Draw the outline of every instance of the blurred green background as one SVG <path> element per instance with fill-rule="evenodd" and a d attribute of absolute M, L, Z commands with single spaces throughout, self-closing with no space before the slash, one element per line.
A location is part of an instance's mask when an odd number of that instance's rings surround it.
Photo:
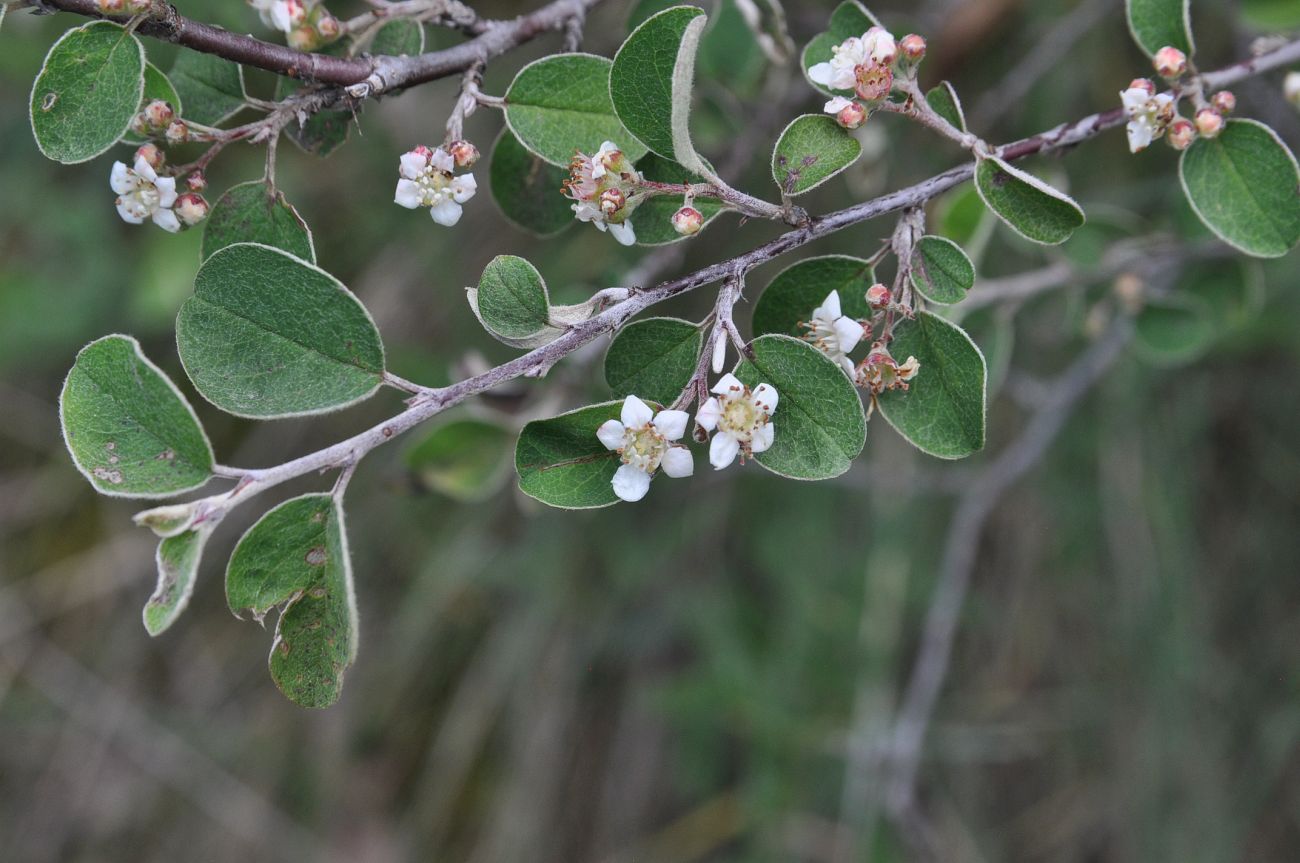
<path fill-rule="evenodd" d="M 1046 386 L 1108 326 L 1116 277 L 1100 260 L 1116 236 L 1156 234 L 1207 242 L 1178 192 L 1175 156 L 1162 145 L 1130 157 L 1118 131 L 1034 167 L 1078 196 L 1093 223 L 1062 249 L 1039 250 L 963 215 L 961 192 L 934 205 L 930 223 L 968 244 L 987 279 L 1064 265 L 1061 290 L 966 318 L 995 370 L 988 453 L 959 464 L 918 455 L 876 417 L 859 467 L 839 481 L 811 485 L 775 479 L 756 466 L 657 484 L 643 503 L 578 513 L 545 510 L 506 485 L 478 502 L 452 500 L 407 468 L 403 455 L 428 432 L 418 431 L 367 458 L 349 490 L 349 524 L 362 626 L 362 649 L 337 707 L 307 712 L 280 696 L 265 671 L 271 633 L 229 615 L 220 582 L 227 553 L 244 528 L 277 499 L 326 487 L 327 478 L 298 481 L 230 517 L 209 546 L 191 608 L 170 632 L 151 641 L 138 620 L 153 583 L 153 539 L 129 521 L 138 506 L 97 496 L 75 471 L 59 439 L 56 393 L 80 345 L 107 332 L 129 332 L 188 391 L 226 464 L 266 466 L 344 438 L 401 407 L 391 392 L 341 415 L 257 424 L 222 415 L 192 393 L 175 356 L 172 321 L 198 266 L 199 231 L 176 237 L 118 220 L 107 181 L 114 154 L 71 168 L 44 161 L 32 142 L 25 103 L 43 54 L 73 17 L 10 13 L 0 34 L 0 852 L 14 861 L 793 861 L 1283 861 L 1300 859 L 1300 337 L 1300 284 L 1295 255 L 1263 266 L 1165 260 L 1141 273 L 1153 290 L 1214 297 L 1216 339 L 1191 359 L 1130 347 L 1074 412 L 1040 463 L 997 502 L 985 524 L 947 680 L 924 748 L 917 788 L 922 826 L 902 827 L 879 804 L 888 767 L 873 755 L 911 672 L 955 505 L 1040 404 Z M 585 225 L 542 243 L 506 223 L 487 192 L 487 159 L 477 168 L 481 191 L 452 231 L 390 204 L 398 153 L 440 139 L 456 85 L 451 79 L 367 106 L 347 146 L 323 161 L 282 146 L 279 185 L 313 228 L 321 264 L 355 290 L 377 318 L 396 373 L 429 384 L 512 354 L 477 328 L 462 291 L 497 253 L 530 257 L 562 302 L 624 281 L 647 251 L 623 249 Z M 878 0 L 872 7 L 898 35 L 915 29 L 931 38 L 922 82 L 954 81 L 977 133 L 1001 142 L 1106 108 L 1147 63 L 1128 38 L 1119 0 Z M 767 152 L 785 120 L 821 102 L 790 67 L 763 74 L 742 39 L 705 69 L 695 132 L 709 157 L 749 156 L 736 184 L 768 196 Z M 921 179 L 957 162 L 959 151 L 893 116 L 868 123 L 868 155 L 845 178 L 803 199 L 818 213 Z M 596 347 L 558 366 L 546 383 L 524 382 L 459 412 L 509 426 L 605 397 Z M 1300 3 L 1192 3 L 1203 69 L 1243 56 L 1261 28 L 1300 27 Z M 751 247 L 778 229 L 724 219 L 660 270 L 664 277 Z M 1282 101 L 1278 73 L 1239 88 L 1240 113 L 1267 121 L 1300 150 L 1300 115 Z M 210 170 L 210 198 L 261 173 L 261 151 L 233 146 Z M 609 2 L 590 16 L 585 49 L 610 56 L 625 34 L 627 3 Z M 854 227 L 797 254 L 872 253 L 893 226 L 887 219 Z M 184 13 L 248 31 L 260 26 L 238 0 L 186 0 Z M 484 89 L 501 94 L 520 64 L 559 47 L 553 35 L 491 64 Z M 787 4 L 797 43 L 823 29 L 830 2 Z M 502 120 L 481 110 L 466 128 L 486 154 Z M 663 313 L 699 317 L 709 308 L 709 290 L 669 303 Z M 751 274 L 751 299 L 793 256 Z M 483 15 L 512 16 L 532 4 L 487 2 Z M 175 48 L 149 41 L 150 58 L 166 70 Z"/>

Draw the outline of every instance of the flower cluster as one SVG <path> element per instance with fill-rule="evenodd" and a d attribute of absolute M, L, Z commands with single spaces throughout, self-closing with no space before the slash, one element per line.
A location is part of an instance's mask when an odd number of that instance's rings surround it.
<path fill-rule="evenodd" d="M 190 180 L 191 191 L 183 194 L 177 192 L 175 178 L 157 174 L 164 164 L 164 156 L 156 145 L 146 144 L 137 149 L 132 167 L 120 161 L 114 163 L 110 177 L 111 188 L 118 195 L 115 204 L 121 219 L 132 224 L 141 224 L 147 219 L 165 230 L 175 233 L 185 227 L 194 225 L 206 217 L 209 208 L 207 202 L 198 192 L 204 183 L 200 174 Z"/>
<path fill-rule="evenodd" d="M 807 332 L 803 338 L 839 365 L 858 386 L 869 391 L 873 399 L 884 391 L 896 389 L 906 390 L 919 371 L 920 363 L 911 355 L 901 366 L 888 351 L 885 340 L 874 341 L 865 360 L 855 365 L 849 355 L 862 341 L 871 338 L 873 329 L 871 321 L 856 320 L 842 314 L 840 296 L 834 289 L 813 312 L 809 321 L 799 323 Z M 877 313 L 892 309 L 908 314 L 906 310 L 894 303 L 889 289 L 884 284 L 874 284 L 866 291 L 865 298 L 869 307 Z"/>
<path fill-rule="evenodd" d="M 311 0 L 248 0 L 249 5 L 257 11 L 264 25 L 283 32 L 290 47 L 303 51 L 313 51 L 337 39 L 341 33 L 340 22 L 321 5 Z"/>
<path fill-rule="evenodd" d="M 1155 83 L 1148 78 L 1135 79 L 1120 95 L 1123 107 L 1129 119 L 1126 131 L 1131 152 L 1137 153 L 1147 148 L 1152 141 L 1168 134 L 1168 143 L 1176 150 L 1186 150 L 1199 137 L 1214 138 L 1221 132 L 1226 122 L 1225 117 L 1236 109 L 1236 97 L 1229 91 L 1218 92 L 1207 102 L 1198 93 L 1196 97 L 1200 106 L 1191 121 L 1178 115 L 1178 99 L 1173 93 L 1158 93 Z M 1183 51 L 1167 45 L 1155 54 L 1153 62 L 1158 74 L 1167 81 L 1176 82 L 1189 71 L 1188 61 Z"/>
<path fill-rule="evenodd" d="M 478 150 L 467 142 L 454 142 L 448 149 L 419 146 L 400 157 L 398 181 L 394 200 L 398 205 L 411 209 L 429 206 L 432 219 L 442 226 L 453 226 L 460 220 L 463 210 L 462 205 L 476 194 L 477 186 L 473 173 L 455 174 L 455 168 L 471 166 L 478 156 Z"/>
<path fill-rule="evenodd" d="M 926 43 L 919 35 L 911 34 L 896 42 L 894 36 L 882 27 L 875 26 L 859 37 L 851 37 L 832 49 L 833 55 L 830 61 L 816 64 L 808 70 L 809 78 L 815 83 L 835 91 L 853 91 L 857 99 L 834 95 L 824 106 L 825 111 L 835 116 L 838 123 L 845 128 L 854 129 L 862 125 L 872 109 L 888 98 L 893 87 L 896 70 L 911 72 L 925 55 Z"/>
<path fill-rule="evenodd" d="M 640 198 L 636 195 L 642 179 L 631 163 L 614 142 L 606 141 L 593 156 L 577 152 L 570 165 L 570 176 L 563 184 L 563 193 L 572 200 L 575 217 L 581 221 L 593 223 L 601 232 L 608 231 L 621 245 L 630 246 L 636 242 L 635 232 L 629 218 Z"/>

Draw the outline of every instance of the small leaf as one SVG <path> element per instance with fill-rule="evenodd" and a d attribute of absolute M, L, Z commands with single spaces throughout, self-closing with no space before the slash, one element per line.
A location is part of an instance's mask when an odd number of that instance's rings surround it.
<path fill-rule="evenodd" d="M 424 486 L 459 501 L 474 502 L 486 499 L 498 491 L 509 473 L 511 433 L 499 424 L 479 419 L 459 419 L 440 424 L 423 440 L 406 453 L 406 464 Z"/>
<path fill-rule="evenodd" d="M 234 116 L 244 107 L 246 102 L 242 66 L 214 55 L 183 49 L 178 54 L 168 76 L 184 106 L 184 118 L 203 125 L 217 126 Z"/>
<path fill-rule="evenodd" d="M 32 89 L 30 101 L 30 120 L 38 148 L 47 158 L 67 164 L 84 162 L 105 152 L 125 134 L 140 105 L 144 84 L 145 57 L 143 47 L 136 37 L 117 24 L 106 21 L 96 21 L 68 31 L 51 47 Z"/>
<path fill-rule="evenodd" d="M 870 319 L 872 315 L 864 294 L 875 282 L 874 270 L 867 260 L 841 255 L 832 255 L 802 260 L 788 267 L 776 276 L 759 297 L 754 308 L 752 326 L 755 335 L 772 334 L 801 336 L 808 331 L 799 324 L 809 320 L 814 310 L 820 306 L 832 290 L 838 291 L 843 314 L 854 319 Z"/>
<path fill-rule="evenodd" d="M 1191 31 L 1189 0 L 1126 0 L 1127 14 L 1130 30 L 1136 43 L 1149 55 L 1153 55 L 1163 47 L 1171 46 L 1179 49 L 1190 57 L 1194 51 L 1194 43 Z"/>
<path fill-rule="evenodd" d="M 175 116 L 182 116 L 183 108 L 183 103 L 169 79 L 152 63 L 146 62 L 144 72 L 144 86 L 139 110 L 143 110 L 144 106 L 153 101 L 164 101 L 172 106 Z M 143 144 L 146 139 L 129 131 L 122 138 L 123 142 L 136 145 Z"/>
<path fill-rule="evenodd" d="M 316 259 L 312 235 L 308 226 L 280 192 L 276 191 L 265 181 L 258 180 L 239 184 L 231 188 L 216 202 L 204 224 L 201 257 L 205 259 L 219 249 L 239 242 L 253 242 L 281 249 L 313 264 Z"/>
<path fill-rule="evenodd" d="M 1085 223 L 1084 212 L 1073 199 L 1032 175 L 996 158 L 988 158 L 980 161 L 976 169 L 975 182 L 980 195 L 986 205 L 1017 233 L 1030 241 L 1046 245 L 1055 245 L 1065 242 L 1076 229 Z"/>
<path fill-rule="evenodd" d="M 161 539 L 156 553 L 157 579 L 155 590 L 144 607 L 142 614 L 145 628 L 151 636 L 158 636 L 171 626 L 187 606 L 191 597 L 203 549 L 211 532 L 210 525 Z"/>
<path fill-rule="evenodd" d="M 929 312 L 918 312 L 914 320 L 902 321 L 894 330 L 894 338 L 889 347 L 891 353 L 900 363 L 915 355 L 921 366 L 908 391 L 895 390 L 882 393 L 878 400 L 879 409 L 888 422 L 906 439 L 923 452 L 944 459 L 962 458 L 982 449 L 985 442 L 986 388 L 987 372 L 984 357 L 977 346 L 961 328 Z"/>
<path fill-rule="evenodd" d="M 212 476 L 213 457 L 211 446 L 194 412 L 175 385 L 144 356 L 135 338 L 112 334 L 91 343 L 81 350 L 63 386 L 60 401 L 60 415 L 64 438 L 76 466 L 102 494 L 126 497 L 168 497 L 203 486 Z"/>
<path fill-rule="evenodd" d="M 370 54 L 377 56 L 414 56 L 423 52 L 425 44 L 425 30 L 420 22 L 407 18 L 402 18 L 385 23 L 376 33 L 370 48 Z"/>
<path fill-rule="evenodd" d="M 951 83 L 945 80 L 926 93 L 926 100 L 932 110 L 960 131 L 968 131 L 961 101 Z"/>
<path fill-rule="evenodd" d="M 973 264 L 960 246 L 945 238 L 936 236 L 924 236 L 916 243 L 911 262 L 910 278 L 914 287 L 926 298 L 939 304 L 953 304 L 961 301 L 974 284 L 976 275 Z"/>
<path fill-rule="evenodd" d="M 772 177 L 784 194 L 793 196 L 808 192 L 849 167 L 860 157 L 862 150 L 861 144 L 831 116 L 810 114 L 798 117 L 784 129 L 774 149 L 772 160 Z"/>
<path fill-rule="evenodd" d="M 283 695 L 301 706 L 318 708 L 330 706 L 339 699 L 345 673 L 356 656 L 358 626 L 351 569 L 341 504 L 329 494 L 307 494 L 284 502 L 267 513 L 243 535 L 233 553 L 225 576 L 228 605 L 237 614 L 247 611 L 260 621 L 272 608 L 281 607 L 269 660 L 270 674 Z"/>
<path fill-rule="evenodd" d="M 689 123 L 695 60 L 701 34 L 708 20 L 702 9 L 692 6 L 676 6 L 652 16 L 632 33 L 616 53 L 610 75 L 610 92 L 615 110 L 626 128 L 654 153 L 677 162 L 688 170 L 703 176 L 712 176 L 712 171 L 696 152 L 690 138 Z"/>
<path fill-rule="evenodd" d="M 549 296 L 544 280 L 534 266 L 525 259 L 515 256 L 503 255 L 495 258 L 485 267 L 477 291 L 477 311 L 485 326 L 495 335 L 516 339 L 534 335 L 549 326 Z"/>
<path fill-rule="evenodd" d="M 850 37 L 860 37 L 873 26 L 879 26 L 879 20 L 860 3 L 855 0 L 847 0 L 837 7 L 830 16 L 828 30 L 813 38 L 804 49 L 802 56 L 802 66 L 806 79 L 809 68 L 822 62 L 829 62 L 833 55 L 833 49 Z M 850 95 L 851 91 L 832 91 L 808 79 L 808 83 L 820 92 L 827 94 Z"/>
<path fill-rule="evenodd" d="M 683 204 L 682 198 L 667 195 L 653 197 L 638 205 L 632 216 L 638 245 L 645 246 L 665 245 L 689 239 L 676 232 L 670 218 Z M 693 174 L 677 163 L 651 153 L 642 158 L 635 166 L 645 179 L 663 183 L 684 184 L 701 182 L 701 178 Z M 696 197 L 691 204 L 704 216 L 704 226 L 707 227 L 722 210 L 722 201 L 711 197 Z"/>
<path fill-rule="evenodd" d="M 1293 154 L 1269 127 L 1251 120 L 1230 120 L 1217 138 L 1200 138 L 1183 154 L 1180 164 L 1181 182 L 1192 208 L 1209 229 L 1225 242 L 1248 255 L 1263 258 L 1282 257 L 1300 240 L 1300 169 Z"/>
<path fill-rule="evenodd" d="M 846 472 L 865 444 L 866 422 L 861 400 L 854 385 L 837 365 L 807 342 L 785 335 L 764 335 L 751 342 L 753 358 L 741 362 L 734 373 L 745 385 L 753 387 L 766 382 L 777 389 L 779 403 L 773 416 L 774 440 L 772 448 L 754 457 L 762 466 L 776 474 L 794 479 L 811 480 L 830 479 Z"/>
<path fill-rule="evenodd" d="M 177 319 L 177 342 L 182 363 L 200 393 L 219 408 L 235 415 L 266 419 L 314 414 L 341 408 L 371 396 L 379 386 L 384 368 L 383 348 L 375 324 L 361 303 L 337 279 L 315 266 L 277 249 L 253 243 L 238 243 L 214 252 L 201 266 L 195 280 L 195 293 L 182 306 Z"/>
<path fill-rule="evenodd" d="M 603 507 L 619 502 L 610 482 L 621 463 L 617 454 L 605 448 L 596 437 L 596 431 L 605 421 L 620 418 L 622 401 L 614 401 L 586 407 L 547 419 L 529 422 L 522 430 L 516 446 L 515 462 L 520 488 L 525 494 L 551 506 L 569 509 L 583 509 Z"/>
<path fill-rule="evenodd" d="M 606 380 L 617 397 L 633 395 L 663 404 L 669 404 L 676 400 L 693 376 L 703 346 L 703 333 L 700 327 L 688 321 L 674 318 L 658 317 L 636 321 L 621 329 L 614 338 L 605 357 L 604 370 Z"/>
<path fill-rule="evenodd" d="M 567 167 L 577 151 L 593 155 L 605 141 L 613 141 L 633 162 L 645 154 L 645 149 L 622 124 L 615 112 L 609 89 L 611 61 L 594 55 L 575 53 L 555 55 L 532 62 L 519 71 L 506 93 L 506 121 L 510 130 L 527 149 L 556 166 Z"/>
<path fill-rule="evenodd" d="M 489 181 L 493 197 L 506 219 L 521 228 L 541 237 L 556 236 L 575 222 L 571 203 L 560 191 L 569 172 L 548 163 L 525 148 L 508 128 L 503 128 L 493 148 L 489 169 Z"/>
<path fill-rule="evenodd" d="M 1189 363 L 1203 355 L 1216 340 L 1215 316 L 1208 304 L 1193 296 L 1173 295 L 1148 302 L 1136 317 L 1135 330 L 1137 344 L 1144 357 L 1159 365 L 1174 366 Z"/>

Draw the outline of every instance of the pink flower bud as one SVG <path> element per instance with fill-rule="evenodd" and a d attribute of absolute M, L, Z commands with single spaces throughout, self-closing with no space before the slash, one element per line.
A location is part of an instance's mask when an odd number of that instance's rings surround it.
<path fill-rule="evenodd" d="M 1172 123 L 1168 129 L 1168 142 L 1172 148 L 1178 151 L 1186 150 L 1195 141 L 1197 136 L 1196 127 L 1188 120 L 1181 118 Z"/>
<path fill-rule="evenodd" d="M 703 213 L 691 206 L 683 206 L 671 217 L 672 225 L 677 233 L 684 236 L 692 236 L 696 234 L 702 229 L 704 221 Z"/>
<path fill-rule="evenodd" d="M 867 118 L 867 113 L 864 107 L 860 103 L 852 102 L 839 111 L 836 115 L 836 120 L 839 125 L 846 129 L 856 129 L 862 126 L 865 122 Z"/>
<path fill-rule="evenodd" d="M 97 0 L 97 7 L 102 14 L 107 15 L 121 15 L 125 13 L 126 4 L 125 0 Z"/>
<path fill-rule="evenodd" d="M 152 143 L 146 143 L 138 148 L 135 153 L 135 159 L 143 159 L 152 167 L 156 170 L 160 169 L 165 162 L 165 156 L 161 149 L 156 145 Z"/>
<path fill-rule="evenodd" d="M 338 19 L 328 13 L 324 13 L 316 23 L 316 30 L 322 40 L 326 42 L 330 42 L 336 40 L 339 36 L 341 32 L 341 28 Z"/>
<path fill-rule="evenodd" d="M 1154 96 L 1156 92 L 1156 86 L 1152 80 L 1145 78 L 1138 78 L 1132 80 L 1129 85 L 1129 89 L 1139 89 L 1143 90 L 1150 96 Z"/>
<path fill-rule="evenodd" d="M 1236 108 L 1236 96 L 1230 91 L 1219 91 L 1214 95 L 1211 101 L 1214 108 L 1224 115 L 1230 114 L 1234 112 Z"/>
<path fill-rule="evenodd" d="M 195 192 L 200 192 L 207 188 L 207 182 L 204 174 L 200 171 L 195 171 L 188 176 L 187 180 L 187 184 L 190 189 Z"/>
<path fill-rule="evenodd" d="M 924 58 L 927 48 L 926 40 L 918 34 L 910 34 L 903 37 L 898 44 L 901 53 L 909 62 L 918 63 Z"/>
<path fill-rule="evenodd" d="M 610 188 L 602 192 L 599 198 L 599 206 L 602 212 L 607 216 L 612 216 L 619 212 L 624 206 L 626 202 L 625 196 L 618 188 Z"/>
<path fill-rule="evenodd" d="M 448 146 L 448 151 L 453 158 L 457 167 L 464 168 L 471 167 L 478 161 L 480 154 L 478 148 L 470 142 L 461 140 L 453 142 Z"/>
<path fill-rule="evenodd" d="M 888 287 L 883 284 L 878 283 L 871 286 L 866 293 L 866 300 L 868 304 L 873 310 L 878 311 L 885 309 L 889 305 L 891 298 L 891 293 Z"/>
<path fill-rule="evenodd" d="M 176 200 L 173 208 L 179 219 L 188 226 L 192 226 L 203 220 L 209 212 L 209 205 L 201 195 L 192 192 L 180 195 Z"/>
<path fill-rule="evenodd" d="M 1195 125 L 1200 135 L 1206 138 L 1214 138 L 1222 131 L 1224 124 L 1224 118 L 1215 108 L 1203 108 L 1195 114 Z"/>
<path fill-rule="evenodd" d="M 189 133 L 187 125 L 182 121 L 173 121 L 166 127 L 166 140 L 171 144 L 177 144 L 184 143 L 189 140 Z"/>
<path fill-rule="evenodd" d="M 434 151 L 426 145 L 418 145 L 408 152 L 411 154 L 420 156 L 427 161 L 430 161 L 434 155 Z"/>
<path fill-rule="evenodd" d="M 891 68 L 884 64 L 858 66 L 855 71 L 857 79 L 856 92 L 859 97 L 867 102 L 878 102 L 887 98 L 892 88 L 893 80 L 893 74 Z"/>
<path fill-rule="evenodd" d="M 1181 77 L 1187 70 L 1187 56 L 1183 51 L 1171 46 L 1165 46 L 1155 53 L 1154 60 L 1154 66 L 1159 75 L 1167 80 L 1171 80 Z"/>
<path fill-rule="evenodd" d="M 148 125 L 157 130 L 165 129 L 175 118 L 173 107 L 165 101 L 159 100 L 153 100 L 146 105 L 142 113 Z"/>

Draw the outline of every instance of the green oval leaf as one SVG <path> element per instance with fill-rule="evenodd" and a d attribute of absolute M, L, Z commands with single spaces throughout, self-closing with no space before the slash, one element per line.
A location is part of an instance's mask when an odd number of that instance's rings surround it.
<path fill-rule="evenodd" d="M 1200 138 L 1184 153 L 1180 162 L 1180 174 L 1183 187 L 1191 206 L 1206 226 L 1225 242 L 1252 257 L 1269 258 L 1284 256 L 1300 239 L 1300 170 L 1295 157 L 1271 128 L 1251 120 L 1230 120 L 1217 138 Z"/>
<path fill-rule="evenodd" d="M 101 494 L 126 497 L 168 497 L 197 488 L 211 479 L 213 462 L 212 449 L 195 413 L 173 382 L 145 357 L 137 341 L 127 335 L 110 335 L 90 343 L 79 352 L 60 395 L 60 416 L 64 439 L 76 466 Z"/>
<path fill-rule="evenodd" d="M 474 502 L 488 498 L 500 489 L 509 472 L 511 432 L 499 424 L 479 419 L 462 419 L 446 422 L 438 426 L 424 439 L 406 453 L 406 464 L 424 486 L 459 501 Z"/>
<path fill-rule="evenodd" d="M 592 155 L 606 141 L 613 141 L 633 162 L 646 153 L 645 147 L 631 135 L 616 114 L 609 90 L 612 61 L 595 55 L 575 53 L 554 55 L 532 62 L 519 71 L 506 93 L 506 122 L 511 131 L 527 149 L 556 166 L 567 167 L 577 150 Z"/>
<path fill-rule="evenodd" d="M 201 256 L 204 260 L 219 249 L 239 242 L 253 242 L 278 248 L 312 263 L 316 260 L 311 230 L 281 193 L 264 181 L 256 180 L 233 186 L 215 203 L 204 225 Z"/>
<path fill-rule="evenodd" d="M 1209 305 L 1196 297 L 1173 295 L 1148 302 L 1136 317 L 1135 326 L 1136 342 L 1142 354 L 1149 360 L 1157 364 L 1170 366 L 1186 364 L 1202 356 L 1216 340 L 1215 316 Z"/>
<path fill-rule="evenodd" d="M 424 51 L 425 39 L 424 27 L 420 22 L 406 18 L 391 21 L 383 25 L 376 33 L 370 47 L 370 54 L 378 56 L 385 55 L 389 56 L 418 55 Z"/>
<path fill-rule="evenodd" d="M 142 615 L 145 628 L 151 636 L 157 636 L 168 629 L 186 608 L 192 595 L 202 551 L 211 532 L 210 527 L 205 526 L 198 529 L 188 530 L 161 540 L 156 553 L 157 579 L 155 590 L 144 607 Z"/>
<path fill-rule="evenodd" d="M 176 116 L 181 116 L 183 111 L 183 102 L 168 78 L 152 63 L 146 62 L 144 72 L 144 85 L 139 112 L 149 103 L 156 100 L 164 101 L 171 105 Z M 129 131 L 121 138 L 124 143 L 138 145 L 144 143 L 146 139 Z"/>
<path fill-rule="evenodd" d="M 516 256 L 500 255 L 488 263 L 481 276 L 476 296 L 476 310 L 485 327 L 495 335 L 509 339 L 520 339 L 537 334 L 549 326 L 549 296 L 545 282 L 535 267 L 527 260 Z"/>
<path fill-rule="evenodd" d="M 889 352 L 901 363 L 913 355 L 920 362 L 920 369 L 907 391 L 895 390 L 882 393 L 878 400 L 879 409 L 888 422 L 906 439 L 923 452 L 944 459 L 962 458 L 982 449 L 985 441 L 986 395 L 987 368 L 981 351 L 960 327 L 929 312 L 919 312 L 913 320 L 903 321 L 894 330 Z"/>
<path fill-rule="evenodd" d="M 1048 245 L 1055 245 L 1065 242 L 1077 228 L 1085 223 L 1084 212 L 1073 199 L 1034 176 L 996 158 L 981 159 L 976 169 L 975 184 L 984 203 L 1019 235 L 1033 242 Z"/>
<path fill-rule="evenodd" d="M 678 233 L 672 225 L 671 217 L 683 204 L 682 198 L 671 196 L 656 196 L 639 204 L 633 214 L 637 244 L 643 246 L 653 246 L 664 245 L 690 239 Z M 638 171 L 645 179 L 663 183 L 684 184 L 701 182 L 701 178 L 687 170 L 679 164 L 652 153 L 642 158 L 636 165 Z M 709 197 L 696 197 L 691 204 L 703 215 L 706 228 L 722 210 L 721 200 Z"/>
<path fill-rule="evenodd" d="M 711 171 L 696 152 L 690 138 L 689 123 L 695 60 L 701 34 L 707 22 L 704 11 L 694 6 L 677 6 L 656 14 L 637 27 L 620 48 L 615 56 L 610 74 L 609 88 L 615 110 L 625 127 L 654 153 L 679 163 L 689 170 L 707 176 Z"/>
<path fill-rule="evenodd" d="M 522 430 L 515 450 L 515 464 L 521 491 L 549 506 L 570 509 L 587 509 L 607 506 L 619 502 L 610 482 L 621 463 L 616 453 L 605 448 L 596 437 L 596 431 L 605 421 L 620 418 L 622 401 L 614 401 L 582 408 L 551 418 L 529 422 Z"/>
<path fill-rule="evenodd" d="M 136 37 L 117 24 L 106 21 L 96 21 L 68 31 L 52 46 L 34 83 L 30 99 L 30 121 L 38 148 L 47 158 L 67 164 L 83 162 L 100 155 L 123 137 L 140 106 L 144 85 L 145 57 L 143 47 Z"/>
<path fill-rule="evenodd" d="M 827 31 L 816 36 L 803 49 L 801 64 L 807 81 L 815 89 L 825 94 L 850 95 L 851 91 L 832 91 L 812 81 L 807 75 L 809 69 L 816 64 L 829 61 L 832 57 L 834 48 L 850 37 L 860 37 L 873 26 L 879 26 L 879 20 L 860 3 L 855 0 L 845 0 L 831 14 Z"/>
<path fill-rule="evenodd" d="M 809 320 L 814 310 L 820 306 L 832 290 L 838 291 L 843 314 L 855 319 L 869 319 L 873 316 L 865 297 L 866 290 L 875 283 L 874 270 L 868 261 L 848 256 L 833 255 L 806 259 L 795 263 L 777 275 L 759 297 L 753 312 L 752 328 L 755 335 L 772 334 L 800 336 L 808 332 L 799 324 Z"/>
<path fill-rule="evenodd" d="M 572 204 L 561 192 L 562 184 L 569 176 L 567 171 L 548 163 L 525 148 L 508 128 L 503 128 L 494 145 L 489 165 L 489 182 L 493 198 L 508 221 L 540 237 L 556 236 L 575 222 Z"/>
<path fill-rule="evenodd" d="M 703 331 L 696 324 L 676 318 L 656 317 L 634 322 L 618 331 L 606 355 L 604 365 L 605 378 L 615 395 L 622 397 L 633 395 L 666 405 L 675 401 L 689 382 L 696 368 L 703 344 Z"/>
<path fill-rule="evenodd" d="M 772 448 L 754 457 L 762 466 L 776 474 L 794 479 L 811 480 L 830 479 L 846 472 L 865 444 L 866 422 L 861 400 L 854 385 L 837 365 L 808 343 L 786 335 L 763 335 L 750 344 L 754 356 L 739 363 L 735 376 L 750 388 L 766 382 L 776 388 L 780 400 L 773 418 L 774 440 Z"/>
<path fill-rule="evenodd" d="M 915 289 L 929 300 L 942 304 L 953 304 L 961 301 L 974 284 L 976 275 L 974 266 L 964 251 L 955 243 L 945 238 L 936 236 L 924 236 L 915 244 L 911 261 L 910 278 Z"/>
<path fill-rule="evenodd" d="M 184 106 L 184 118 L 203 125 L 217 126 L 234 116 L 245 106 L 246 101 L 242 66 L 214 55 L 184 49 L 178 53 L 168 76 Z"/>
<path fill-rule="evenodd" d="M 283 695 L 301 706 L 318 708 L 330 706 L 339 699 L 345 672 L 356 656 L 358 628 L 352 576 L 341 504 L 329 494 L 308 494 L 284 502 L 267 513 L 243 535 L 232 554 L 225 577 L 228 603 L 234 613 L 250 612 L 259 622 L 272 608 L 281 607 L 269 660 L 270 674 Z"/>
<path fill-rule="evenodd" d="M 1140 48 L 1153 57 L 1162 47 L 1171 46 L 1180 49 L 1190 57 L 1194 51 L 1194 42 L 1191 31 L 1189 0 L 1126 0 L 1127 16 L 1131 34 Z"/>
<path fill-rule="evenodd" d="M 251 243 L 239 243 L 214 252 L 201 266 L 195 280 L 195 294 L 184 302 L 177 319 L 177 342 L 182 363 L 200 393 L 219 408 L 235 415 L 266 419 L 314 414 L 344 407 L 370 396 L 379 387 L 384 369 L 384 355 L 379 333 L 364 306 L 337 279 L 315 266 L 278 249 Z"/>
<path fill-rule="evenodd" d="M 808 114 L 798 117 L 784 129 L 775 147 L 772 158 L 772 177 L 784 194 L 794 196 L 808 192 L 849 167 L 861 156 L 862 148 L 858 140 L 829 116 Z"/>
<path fill-rule="evenodd" d="M 945 80 L 926 93 L 926 100 L 932 110 L 960 131 L 968 131 L 961 101 L 951 83 Z"/>

